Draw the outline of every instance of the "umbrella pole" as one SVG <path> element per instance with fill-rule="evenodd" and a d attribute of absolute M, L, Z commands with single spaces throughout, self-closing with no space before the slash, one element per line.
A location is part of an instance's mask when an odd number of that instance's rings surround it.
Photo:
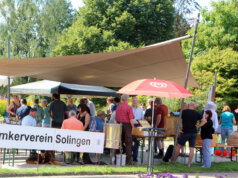
<path fill-rule="evenodd" d="M 154 143 L 153 145 L 154 139 L 153 140 L 154 136 L 154 130 L 153 130 L 154 125 L 153 121 L 154 123 L 154 112 L 155 108 L 154 107 L 155 101 L 155 97 L 153 97 L 153 103 L 152 107 L 153 105 L 152 112 L 152 129 L 150 130 L 149 131 L 149 159 L 147 168 L 147 172 L 150 174 L 153 173 L 153 164 L 152 166 L 153 162 L 152 164 L 153 160 L 153 158 L 154 154 L 153 156 L 154 150 L 153 152 L 153 147 Z"/>
<path fill-rule="evenodd" d="M 195 43 L 197 31 L 197 29 L 199 21 L 200 13 L 198 13 L 198 15 L 195 26 L 193 38 L 191 50 L 190 54 L 188 67 L 187 69 L 185 83 L 184 88 L 186 89 L 187 87 L 188 81 L 190 70 L 192 59 L 193 51 Z M 181 104 L 180 115 L 179 113 L 178 123 L 176 127 L 176 133 L 175 137 L 174 146 L 172 157 L 172 163 L 174 163 L 174 159 L 175 153 L 178 137 L 179 131 L 179 127 L 181 122 L 182 112 L 184 104 L 184 99 L 183 97 Z"/>

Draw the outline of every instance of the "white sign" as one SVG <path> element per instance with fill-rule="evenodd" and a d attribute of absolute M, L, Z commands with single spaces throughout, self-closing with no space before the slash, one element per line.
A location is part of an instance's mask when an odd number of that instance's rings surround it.
<path fill-rule="evenodd" d="M 101 153 L 103 153 L 104 145 L 104 133 L 83 131 L 67 130 L 61 129 L 45 128 L 37 127 L 19 126 L 3 124 L 0 124 L 0 148 L 8 148 L 25 149 L 48 150 L 75 152 Z"/>
<path fill-rule="evenodd" d="M 163 83 L 151 82 L 150 85 L 156 88 L 167 88 L 167 84 L 165 83 Z"/>

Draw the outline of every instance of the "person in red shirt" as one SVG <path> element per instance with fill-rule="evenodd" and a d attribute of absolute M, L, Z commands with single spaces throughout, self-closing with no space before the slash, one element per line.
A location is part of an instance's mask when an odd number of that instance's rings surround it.
<path fill-rule="evenodd" d="M 132 107 L 128 105 L 129 96 L 125 94 L 124 93 L 121 97 L 122 103 L 117 107 L 116 112 L 116 119 L 117 123 L 121 123 L 122 125 L 122 145 L 125 144 L 126 160 L 126 164 L 132 164 L 131 160 L 132 150 L 132 133 L 134 128 L 134 124 L 133 122 L 134 116 L 133 112 Z"/>
<path fill-rule="evenodd" d="M 70 110 L 68 116 L 69 114 L 69 118 L 63 121 L 63 123 L 61 127 L 61 129 L 76 130 L 82 131 L 84 130 L 83 123 L 81 121 L 77 120 L 76 113 L 74 110 Z M 69 153 L 66 152 L 65 154 L 66 162 L 67 164 L 71 163 L 72 164 L 75 160 L 76 155 L 77 157 L 77 153 L 73 153 L 73 152 L 69 154 Z M 71 156 L 71 160 L 70 158 Z M 79 163 L 79 160 L 78 161 Z"/>
<path fill-rule="evenodd" d="M 156 98 L 155 102 L 157 105 L 156 119 L 155 128 L 164 128 L 164 125 L 166 117 L 168 117 L 168 107 L 166 105 L 162 104 L 162 102 L 161 98 Z M 159 139 L 158 141 L 159 153 L 157 156 L 154 157 L 161 159 L 159 158 L 163 158 L 164 152 L 164 146 L 163 139 Z"/>

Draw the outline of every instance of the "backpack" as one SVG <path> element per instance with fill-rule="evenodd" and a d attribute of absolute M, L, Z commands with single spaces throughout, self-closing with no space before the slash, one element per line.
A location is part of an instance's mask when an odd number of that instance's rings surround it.
<path fill-rule="evenodd" d="M 169 146 L 163 159 L 164 162 L 169 162 L 169 159 L 171 159 L 173 152 L 174 145 L 173 147 L 173 145 L 169 145 Z"/>

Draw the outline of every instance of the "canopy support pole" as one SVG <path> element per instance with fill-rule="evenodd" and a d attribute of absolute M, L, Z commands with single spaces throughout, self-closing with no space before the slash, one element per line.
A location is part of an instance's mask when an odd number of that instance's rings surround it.
<path fill-rule="evenodd" d="M 10 104 L 10 76 L 8 76 L 8 84 L 7 97 L 7 108 Z M 8 40 L 8 59 L 10 59 L 10 40 Z"/>
<path fill-rule="evenodd" d="M 208 101 L 210 101 L 214 102 L 215 100 L 216 83 L 217 73 L 217 72 L 215 72 L 214 77 L 214 84 L 210 86 L 209 96 L 208 97 Z"/>
<path fill-rule="evenodd" d="M 187 69 L 185 83 L 184 88 L 187 89 L 187 87 L 189 76 L 190 70 L 192 59 L 193 53 L 196 37 L 198 24 L 199 22 L 200 13 L 198 13 L 198 15 L 195 25 L 194 33 L 193 38 L 192 45 L 190 53 L 189 61 Z M 183 108 L 184 106 L 184 98 L 182 98 L 181 107 L 179 116 L 178 120 L 178 124 L 176 126 L 176 132 L 174 146 L 172 157 L 172 163 L 176 162 L 174 160 L 174 159 L 176 147 L 178 138 L 181 120 Z"/>

